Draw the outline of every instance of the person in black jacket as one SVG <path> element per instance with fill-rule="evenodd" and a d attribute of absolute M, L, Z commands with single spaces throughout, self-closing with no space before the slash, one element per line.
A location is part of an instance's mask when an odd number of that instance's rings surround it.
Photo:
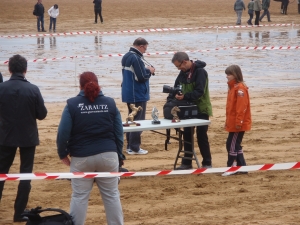
<path fill-rule="evenodd" d="M 102 9 L 102 5 L 101 7 L 102 3 L 102 0 L 95 0 L 93 1 L 94 5 L 95 18 L 95 22 L 93 23 L 97 24 L 97 19 L 98 15 L 99 15 L 101 23 L 103 24 Z"/>
<path fill-rule="evenodd" d="M 188 55 L 184 52 L 178 52 L 173 55 L 172 62 L 176 68 L 180 71 L 176 79 L 174 84 L 174 88 L 181 84 L 183 93 L 174 95 L 170 93 L 166 100 L 169 101 L 174 98 L 180 101 L 184 100 L 196 104 L 199 112 L 196 118 L 205 120 L 209 120 L 209 116 L 212 116 L 212 107 L 210 99 L 209 89 L 209 85 L 208 72 L 203 68 L 207 65 L 205 62 L 198 60 L 194 61 L 190 60 Z M 203 126 L 197 126 L 196 131 L 198 146 L 203 159 L 202 162 L 202 168 L 212 168 L 212 159 L 210 150 L 210 146 L 207 133 L 208 129 L 208 125 Z M 192 132 L 191 128 L 185 127 L 183 135 L 184 141 L 184 148 L 185 154 L 180 166 L 175 169 L 178 170 L 192 169 L 192 160 L 188 159 L 192 157 L 192 147 L 191 143 L 192 137 Z"/>
<path fill-rule="evenodd" d="M 4 82 L 3 81 L 3 77 L 0 71 L 0 83 Z"/>
<path fill-rule="evenodd" d="M 9 60 L 8 66 L 11 74 L 10 79 L 0 84 L 0 174 L 7 174 L 13 162 L 18 148 L 20 152 L 20 173 L 32 173 L 33 168 L 35 151 L 36 147 L 39 143 L 38 131 L 36 119 L 41 120 L 45 118 L 47 114 L 47 110 L 44 104 L 44 101 L 38 87 L 32 84 L 26 80 L 25 75 L 27 71 L 27 60 L 20 55 L 14 55 Z M 14 206 L 14 222 L 19 222 L 26 221 L 28 218 L 21 216 L 25 209 L 28 201 L 29 194 L 31 189 L 30 180 L 20 180 Z M 1 201 L 4 185 L 4 181 L 0 181 L 0 199 Z"/>
<path fill-rule="evenodd" d="M 46 32 L 46 30 L 44 28 L 44 6 L 42 4 L 42 0 L 38 0 L 38 1 L 35 6 L 34 11 L 35 11 L 35 15 L 37 18 L 37 28 L 38 32 Z"/>

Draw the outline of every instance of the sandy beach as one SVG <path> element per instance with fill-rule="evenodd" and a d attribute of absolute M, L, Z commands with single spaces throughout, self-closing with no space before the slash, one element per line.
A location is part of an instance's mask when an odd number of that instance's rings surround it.
<path fill-rule="evenodd" d="M 238 225 L 274 225 L 278 224 L 296 225 L 300 223 L 299 170 L 256 171 L 245 175 L 223 177 L 219 174 L 136 177 L 122 178 L 119 187 L 124 215 L 125 225 L 164 225 L 168 224 L 219 225 L 227 224 Z M 213 160 L 213 167 L 226 167 L 227 154 L 225 146 L 227 135 L 223 128 L 225 118 L 226 84 L 225 76 L 219 78 L 230 63 L 239 62 L 245 70 L 244 77 L 252 82 L 249 89 L 253 124 L 251 131 L 246 133 L 243 140 L 245 158 L 248 165 L 257 165 L 300 161 L 300 109 L 299 70 L 299 49 L 280 52 L 270 51 L 265 53 L 235 52 L 207 55 L 203 54 L 194 56 L 207 58 L 209 63 L 216 61 L 215 65 L 208 65 L 208 73 L 213 82 L 211 92 L 211 100 L 213 107 L 213 115 L 208 132 Z M 61 2 L 50 0 L 44 0 L 43 4 L 46 10 L 57 2 L 61 13 L 57 22 L 57 31 L 61 33 L 65 32 L 94 30 L 105 31 L 176 27 L 219 26 L 235 25 L 236 15 L 233 9 L 234 0 L 191 0 L 184 3 L 178 0 L 133 0 L 123 1 L 117 0 L 103 1 L 104 24 L 93 24 L 94 20 L 93 5 L 91 0 L 65 0 Z M 34 172 L 69 172 L 68 168 L 60 162 L 56 152 L 56 134 L 62 111 L 65 105 L 65 101 L 45 101 L 48 112 L 46 119 L 38 122 L 40 138 L 40 144 L 37 148 L 34 168 Z M 174 139 L 168 147 L 168 151 L 164 150 L 164 136 L 147 131 L 142 134 L 142 148 L 147 149 L 150 154 L 136 156 L 126 155 L 125 167 L 134 172 L 169 170 L 173 168 L 178 146 Z M 35 1 L 23 0 L 0 0 L 0 35 L 36 34 L 36 22 L 32 12 Z M 27 208 L 34 208 L 38 206 L 60 208 L 68 211 L 71 193 L 71 186 L 69 180 L 41 180 L 32 182 L 32 188 Z M 178 72 L 169 65 L 171 56 L 150 58 L 157 66 L 157 80 L 153 80 L 151 97 L 146 113 L 147 119 L 151 119 L 150 112 L 155 105 L 161 113 L 166 95 L 158 92 L 164 83 L 172 84 Z M 42 95 L 46 98 L 65 80 L 51 77 L 51 86 L 31 75 L 44 69 L 48 71 L 63 69 L 63 65 L 69 61 L 35 64 L 29 62 L 28 75 L 34 83 L 41 84 Z M 12 225 L 13 208 L 18 182 L 7 180 L 0 205 L 0 225 Z M 95 185 L 91 194 L 87 216 L 86 225 L 105 224 L 105 213 L 99 193 Z M 289 4 L 288 15 L 280 15 L 280 3 L 272 1 L 270 9 L 272 24 L 300 23 L 300 16 L 297 11 L 297 1 Z M 299 35 L 292 38 L 282 36 L 277 40 L 269 38 L 267 44 L 271 46 L 283 43 L 287 45 L 299 45 Z M 102 54 L 115 53 L 119 42 L 126 42 L 118 35 L 111 48 L 108 41 L 103 44 Z M 120 78 L 110 80 L 108 75 L 120 73 L 121 68 L 116 67 L 105 74 L 97 74 L 105 80 L 110 81 L 116 89 Z M 1 60 L 9 58 L 18 48 L 11 49 L 11 54 L 2 43 L 7 43 L 7 39 L 0 38 Z M 174 46 L 164 42 L 165 35 L 160 42 L 152 42 L 152 52 L 158 46 L 165 50 L 176 50 Z M 269 31 L 267 27 L 250 28 L 253 33 L 258 32 L 258 36 L 253 38 L 252 47 L 257 39 L 263 39 L 262 31 Z M 117 96 L 115 99 L 124 121 L 128 110 Z M 9 173 L 18 173 L 19 159 L 18 154 Z M 112 61 L 102 61 L 107 68 L 117 65 L 121 58 L 117 58 Z M 0 65 L 6 81 L 9 78 L 6 65 Z M 93 64 L 87 59 L 78 63 L 78 71 L 88 63 Z M 76 77 L 72 82 L 72 95 L 77 93 Z M 242 25 L 246 25 L 248 16 L 245 10 L 242 19 Z M 45 27 L 48 31 L 49 18 L 45 15 Z M 67 97 L 70 93 L 70 89 L 65 88 L 62 92 Z M 47 58 L 56 52 L 44 51 Z M 277 60 L 278 53 L 284 55 L 282 61 Z M 120 46 L 122 53 L 130 46 Z M 198 42 L 208 46 L 209 42 L 202 40 Z M 82 43 L 81 55 L 85 53 L 85 47 Z M 270 24 L 265 17 L 261 24 Z M 104 82 L 100 85 L 107 89 L 108 83 Z M 28 53 L 28 58 L 36 56 L 35 53 Z M 260 86 L 265 74 L 268 79 Z M 295 27 L 295 33 L 300 33 L 300 27 Z M 29 40 L 19 38 L 20 44 Z M 200 151 L 196 147 L 198 157 L 201 161 Z M 272 85 L 281 81 L 286 85 Z M 181 45 L 186 40 L 176 40 Z M 22 54 L 27 54 L 27 49 L 22 49 Z M 167 76 L 170 68 L 173 75 Z M 284 27 L 280 32 L 287 32 Z M 251 56 L 251 63 L 246 63 Z M 208 33 L 215 30 L 204 30 Z M 172 33 L 179 36 L 183 33 Z M 227 56 L 230 61 L 225 63 Z M 190 48 L 196 48 L 196 43 Z M 181 49 L 188 49 L 188 45 Z M 237 38 L 236 43 L 241 44 Z"/>

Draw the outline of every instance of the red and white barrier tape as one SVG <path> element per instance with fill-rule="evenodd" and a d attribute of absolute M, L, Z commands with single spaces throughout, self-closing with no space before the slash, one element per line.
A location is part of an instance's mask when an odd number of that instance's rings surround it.
<path fill-rule="evenodd" d="M 136 33 L 140 33 L 159 32 L 180 31 L 192 30 L 207 29 L 227 29 L 240 28 L 244 28 L 257 27 L 257 25 L 239 25 L 237 26 L 205 26 L 201 27 L 185 28 L 157 28 L 147 29 L 131 30 L 125 31 L 127 30 L 119 31 L 103 31 L 105 32 L 97 31 L 89 31 L 77 32 L 55 33 L 49 33 L 33 34 L 11 35 L 6 35 L 0 36 L 2 38 L 11 38 L 32 37 L 45 37 L 58 36 L 79 35 L 84 35 L 97 34 L 101 35 L 110 34 L 117 34 Z M 259 27 L 277 27 L 296 26 L 300 26 L 300 24 L 266 24 L 264 25 L 259 25 Z"/>
<path fill-rule="evenodd" d="M 60 179 L 83 178 L 110 177 L 128 177 L 151 176 L 179 175 L 190 174 L 208 174 L 212 173 L 235 172 L 241 172 L 262 171 L 279 170 L 283 170 L 300 169 L 300 162 L 294 162 L 290 163 L 270 164 L 247 166 L 226 167 L 218 168 L 212 168 L 208 169 L 202 168 L 191 170 L 168 170 L 149 172 L 128 172 L 124 173 L 118 172 L 114 172 L 95 173 L 97 172 L 89 173 L 82 172 L 72 173 L 31 173 L 25 174 L 27 173 L 19 174 L 0 174 L 0 181 L 23 180 L 49 180 Z"/>
<path fill-rule="evenodd" d="M 191 50 L 185 51 L 183 52 L 190 53 L 207 52 L 223 50 L 235 49 L 240 50 L 285 50 L 300 49 L 300 46 L 262 46 L 260 47 L 256 46 L 252 47 L 248 46 L 246 47 L 229 47 L 219 48 L 204 50 Z M 108 54 L 96 56 L 67 56 L 61 57 L 49 58 L 35 59 L 27 60 L 27 62 L 40 62 L 53 61 L 66 59 L 83 58 L 104 58 L 117 57 L 125 55 L 126 54 L 119 53 L 117 54 Z M 144 53 L 144 56 L 161 55 L 171 54 L 172 55 L 176 53 L 176 51 L 172 52 L 160 52 L 148 53 Z M 0 64 L 8 64 L 8 60 L 4 61 L 0 61 Z"/>

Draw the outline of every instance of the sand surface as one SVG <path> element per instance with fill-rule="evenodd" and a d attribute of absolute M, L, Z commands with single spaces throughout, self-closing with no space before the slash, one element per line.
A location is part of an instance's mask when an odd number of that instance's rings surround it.
<path fill-rule="evenodd" d="M 246 175 L 223 177 L 218 174 L 122 178 L 119 186 L 124 214 L 125 224 L 136 225 L 194 224 L 209 225 L 234 224 L 284 224 L 295 225 L 300 223 L 299 182 L 299 170 L 285 170 L 281 171 L 252 172 Z M 103 10 L 104 24 L 93 24 L 93 1 L 79 0 L 65 0 L 61 2 L 43 0 L 46 10 L 56 3 L 59 4 L 61 14 L 57 22 L 57 32 L 96 30 L 105 31 L 173 27 L 189 27 L 219 25 L 235 25 L 236 16 L 233 10 L 234 0 L 192 0 L 185 2 L 177 0 L 117 0 L 103 1 Z M 253 129 L 245 134 L 243 142 L 245 157 L 248 165 L 268 164 L 300 161 L 300 111 L 300 91 L 298 87 L 260 88 L 250 86 L 250 92 L 253 122 Z M 37 148 L 34 172 L 69 172 L 68 168 L 61 164 L 56 153 L 56 133 L 65 102 L 47 102 L 48 114 L 46 119 L 38 123 L 41 143 Z M 177 144 L 174 139 L 168 147 L 168 151 L 164 151 L 164 136 L 150 132 L 143 132 L 141 148 L 147 149 L 150 154 L 142 156 L 128 156 L 124 166 L 131 171 L 158 171 L 172 168 L 177 151 Z M 0 35 L 36 34 L 35 18 L 32 14 L 34 1 L 24 0 L 0 0 Z M 225 88 L 211 91 L 211 98 L 214 113 L 209 130 L 209 136 L 214 167 L 226 167 L 227 155 L 225 145 L 227 134 L 223 129 L 225 114 L 226 91 L 226 80 L 219 81 Z M 71 192 L 70 182 L 66 180 L 44 180 L 40 181 L 32 181 L 32 190 L 27 208 L 33 208 L 37 206 L 62 208 L 68 211 Z M 7 181 L 0 206 L 0 225 L 12 225 L 13 207 L 18 181 Z M 105 211 L 98 191 L 95 186 L 91 194 L 87 216 L 86 225 L 105 224 Z M 271 23 L 299 23 L 300 17 L 296 9 L 296 2 L 290 4 L 287 17 L 279 13 L 280 3 L 271 1 Z M 150 112 L 154 104 L 161 112 L 165 95 L 159 94 L 149 100 L 146 119 L 150 119 Z M 126 108 L 119 98 L 115 98 L 124 120 L 126 116 Z M 289 71 L 293 71 L 294 66 L 289 67 L 281 73 L 280 79 L 289 79 Z M 19 157 L 17 156 L 9 173 L 18 173 Z M 247 59 L 243 53 L 235 53 L 236 60 Z M 299 50 L 290 53 L 296 66 L 296 56 Z M 259 62 L 257 71 L 272 71 L 270 67 L 259 68 Z M 245 26 L 248 15 L 243 13 L 242 22 Z M 45 16 L 45 27 L 48 31 L 49 18 Z M 223 72 L 227 65 L 222 64 L 217 68 Z M 265 63 L 272 63 L 273 52 Z M 292 83 L 298 82 L 299 78 L 293 78 Z M 268 24 L 265 18 L 262 24 Z M 12 56 L 5 54 L 1 58 Z M 252 30 L 266 29 L 261 27 Z M 197 149 L 198 156 L 201 161 L 201 157 Z M 276 41 L 269 43 L 276 45 Z M 299 42 L 298 36 L 295 42 Z"/>

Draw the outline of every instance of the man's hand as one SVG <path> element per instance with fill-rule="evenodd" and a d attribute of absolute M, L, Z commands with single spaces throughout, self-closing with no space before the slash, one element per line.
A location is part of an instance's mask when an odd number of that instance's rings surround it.
<path fill-rule="evenodd" d="M 151 74 L 154 74 L 155 72 L 155 68 L 150 66 L 148 66 L 147 69 L 149 69 Z"/>
<path fill-rule="evenodd" d="M 184 96 L 184 94 L 180 95 L 176 94 L 175 97 L 177 100 L 183 100 Z"/>
<path fill-rule="evenodd" d="M 68 156 L 64 157 L 66 158 L 61 159 L 61 162 L 67 166 L 70 166 L 70 160 Z"/>

